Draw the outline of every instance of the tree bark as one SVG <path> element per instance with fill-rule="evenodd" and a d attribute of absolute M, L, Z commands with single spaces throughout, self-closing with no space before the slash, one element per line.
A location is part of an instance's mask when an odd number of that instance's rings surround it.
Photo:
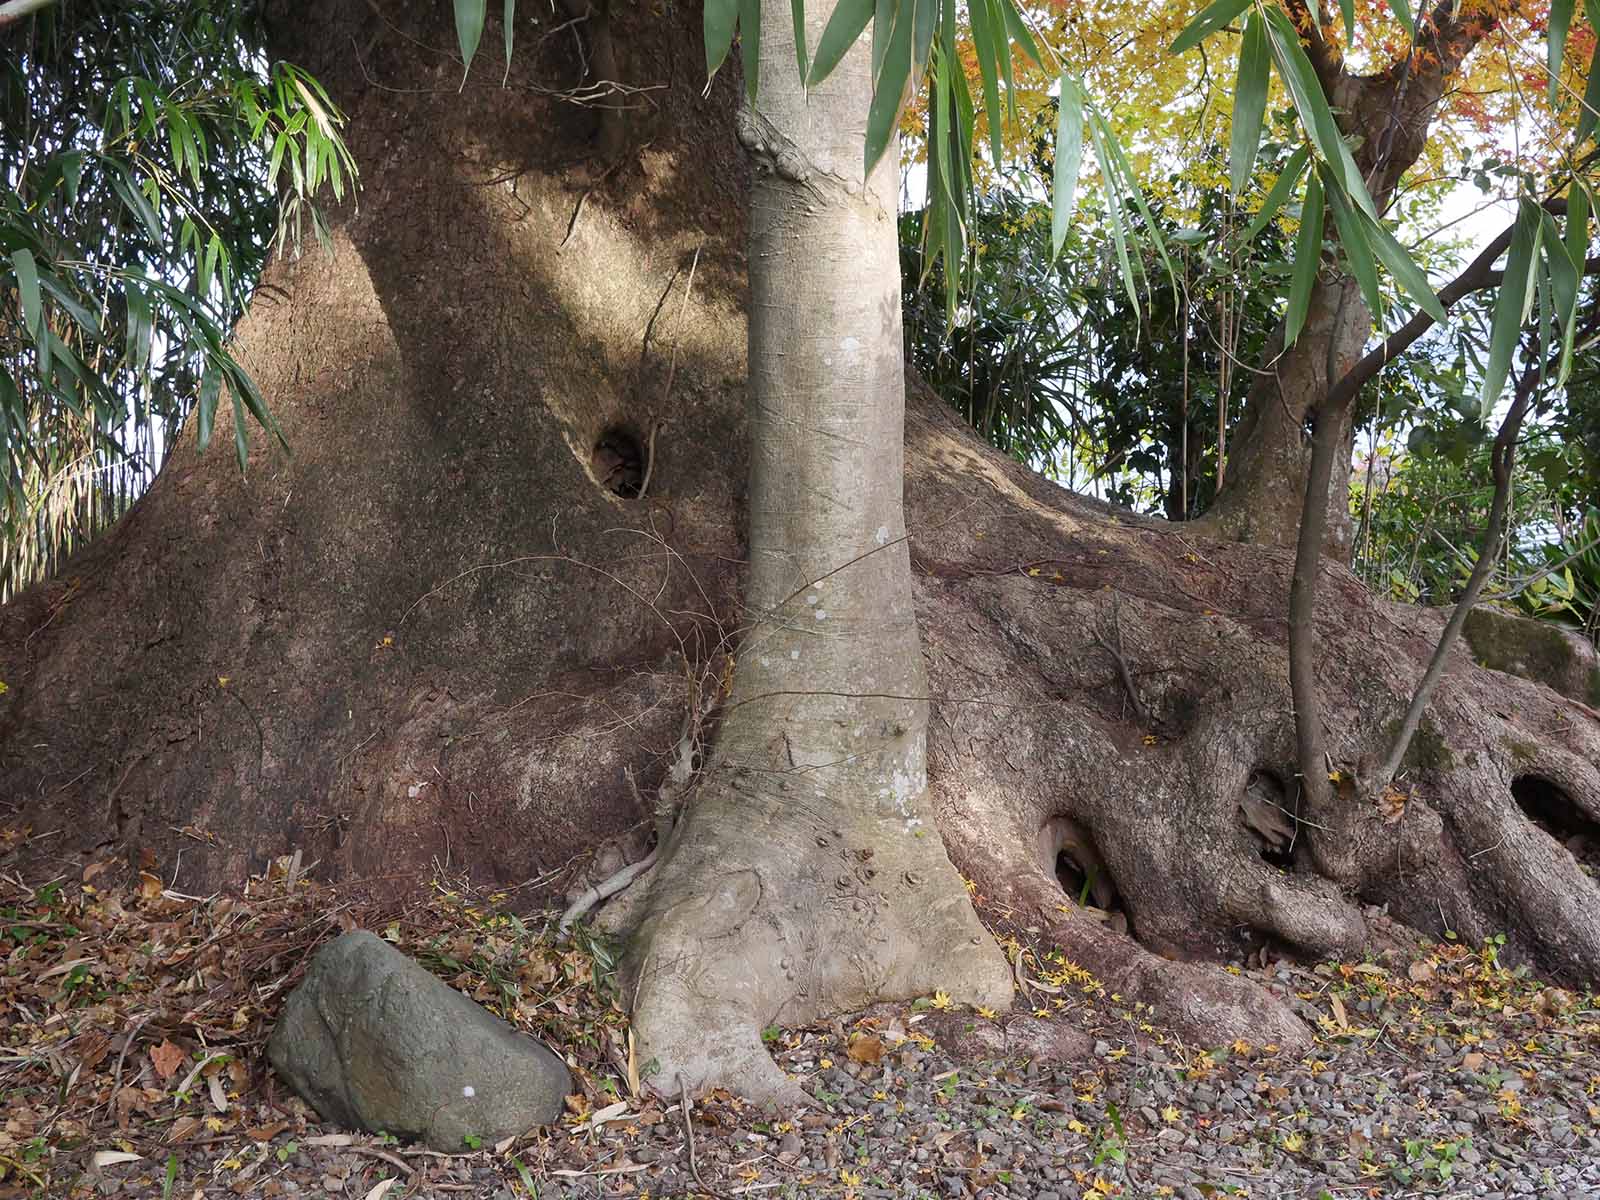
<path fill-rule="evenodd" d="M 1004 1005 L 1011 995 L 1010 970 L 981 925 L 938 839 L 926 793 L 927 686 L 916 629 L 903 510 L 904 379 L 896 205 L 898 158 L 894 144 L 864 180 L 862 162 L 871 80 L 866 36 L 824 82 L 807 90 L 798 77 L 788 4 L 769 0 L 764 7 L 759 95 L 740 115 L 739 136 L 756 169 L 751 199 L 750 418 L 752 449 L 745 629 L 714 754 L 655 881 L 631 956 L 642 1057 L 657 1061 L 670 1090 L 730 1079 L 752 1096 L 796 1099 L 762 1047 L 760 1032 L 774 1021 L 797 1023 L 885 998 L 908 998 L 942 987 L 964 1002 Z M 808 6 L 808 34 L 815 44 L 833 8 Z"/>
<path fill-rule="evenodd" d="M 641 1036 L 662 1052 L 660 1084 L 719 1078 L 781 1096 L 753 1027 L 913 989 L 1004 1000 L 999 957 L 944 857 L 966 875 L 987 926 L 1071 960 L 1190 1040 L 1304 1043 L 1308 1033 L 1276 981 L 1217 970 L 1272 941 L 1303 953 L 1359 953 L 1396 944 L 1391 918 L 1472 940 L 1505 932 L 1504 955 L 1584 985 L 1600 980 L 1600 889 L 1549 822 L 1516 802 L 1533 781 L 1600 826 L 1600 721 L 1579 695 L 1477 666 L 1464 648 L 1452 655 L 1406 768 L 1410 798 L 1397 817 L 1337 794 L 1363 870 L 1353 894 L 1319 873 L 1301 827 L 1292 857 L 1268 862 L 1240 807 L 1253 776 L 1293 777 L 1295 757 L 1284 618 L 1288 555 L 1125 514 L 1071 495 L 986 447 L 914 382 L 899 443 L 896 307 L 886 191 L 764 179 L 749 246 L 785 270 L 809 324 L 775 318 L 782 272 L 747 279 L 734 67 L 705 86 L 698 12 L 663 21 L 637 6 L 612 6 L 610 25 L 627 104 L 619 159 L 596 163 L 599 116 L 549 95 L 579 81 L 572 29 L 521 25 L 509 91 L 491 55 L 461 92 L 448 6 L 349 2 L 298 8 L 272 51 L 310 66 L 348 111 L 366 184 L 360 205 L 332 213 L 333 254 L 278 259 L 237 341 L 294 448 L 287 458 L 256 437 L 243 479 L 224 445 L 200 456 L 187 434 L 150 493 L 61 576 L 0 609 L 0 869 L 58 878 L 113 855 L 185 892 L 230 886 L 298 848 L 309 871 L 407 894 L 458 871 L 545 905 L 589 882 L 593 858 L 641 859 L 699 680 L 734 684 L 709 713 L 707 765 L 651 889 L 626 892 L 649 922 L 635 945 Z M 1317 626 L 1328 753 L 1342 763 L 1377 754 L 1437 639 L 1439 614 L 1376 602 L 1344 568 L 1326 564 Z M 1077 848 L 1102 864 L 1126 933 L 1062 891 L 1056 866 Z M 645 500 L 612 492 L 596 449 L 655 435 Z M 756 389 L 746 410 L 745 309 L 755 311 Z M 820 303 L 822 263 L 851 279 L 861 282 Z M 860 184 L 858 151 L 836 151 L 835 174 Z M 793 56 L 775 45 L 766 78 L 793 77 Z M 812 136 L 766 109 L 790 140 Z"/>

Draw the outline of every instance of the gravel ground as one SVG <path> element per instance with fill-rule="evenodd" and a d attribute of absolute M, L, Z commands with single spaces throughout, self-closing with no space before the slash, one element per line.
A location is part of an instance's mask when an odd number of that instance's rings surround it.
<path fill-rule="evenodd" d="M 914 1009 L 883 1010 L 814 1030 L 768 1031 L 775 1055 L 816 1100 L 814 1108 L 766 1115 L 719 1091 L 692 1101 L 689 1139 L 681 1106 L 668 1099 L 579 1103 L 565 1125 L 503 1148 L 448 1157 L 318 1126 L 291 1100 L 279 1103 L 296 1120 L 263 1140 L 213 1139 L 82 1174 L 75 1195 L 444 1197 L 553 1198 L 719 1196 L 1101 1200 L 1106 1196 L 1183 1198 L 1518 1197 L 1600 1200 L 1600 1014 L 1593 999 L 1537 986 L 1474 955 L 1442 946 L 1443 957 L 1394 971 L 1374 966 L 1281 967 L 1261 973 L 1322 1029 L 1317 1047 L 1303 1058 L 1245 1044 L 1201 1050 L 1165 1042 L 1148 1020 L 1058 972 L 1035 1013 L 998 1016 L 942 1009 L 939 997 Z M 1013 1037 L 1059 1027 L 1055 1050 L 1070 1062 L 956 1060 L 950 1050 L 1002 1043 L 1007 1028 Z"/>

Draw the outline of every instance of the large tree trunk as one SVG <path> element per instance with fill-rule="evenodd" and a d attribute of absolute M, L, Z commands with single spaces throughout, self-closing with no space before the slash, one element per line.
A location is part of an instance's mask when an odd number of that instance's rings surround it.
<path fill-rule="evenodd" d="M 1274 996 L 1207 963 L 1271 938 L 1307 952 L 1352 951 L 1384 935 L 1373 905 L 1429 931 L 1509 935 L 1505 952 L 1586 984 L 1600 979 L 1600 889 L 1573 856 L 1600 827 L 1600 717 L 1551 687 L 1454 660 L 1398 796 L 1377 813 L 1353 798 L 1317 829 L 1285 817 L 1293 845 L 1257 833 L 1295 760 L 1283 638 L 1288 555 L 1118 514 L 1076 498 L 987 449 L 923 391 L 910 390 L 904 452 L 906 544 L 899 541 L 895 278 L 882 192 L 761 182 L 753 243 L 795 271 L 786 311 L 818 315 L 809 328 L 777 314 L 779 274 L 755 281 L 757 461 L 746 458 L 744 161 L 735 138 L 736 79 L 719 77 L 705 102 L 697 13 L 676 25 L 621 7 L 601 29 L 520 30 L 511 87 L 460 81 L 446 5 L 375 23 L 365 0 L 306 7 L 273 50 L 316 69 L 348 108 L 367 185 L 359 208 L 335 214 L 332 254 L 277 261 L 239 340 L 295 451 L 284 458 L 257 438 L 250 476 L 185 440 L 147 498 L 60 578 L 0 610 L 0 786 L 3 868 L 73 871 L 110 843 L 185 892 L 228 883 L 297 847 L 315 872 L 411 889 L 441 868 L 504 884 L 565 885 L 600 842 L 640 855 L 699 680 L 720 681 L 737 646 L 732 692 L 711 712 L 708 760 L 644 907 L 639 1026 L 680 1081 L 718 1074 L 770 1095 L 782 1089 L 758 1054 L 751 1023 L 924 987 L 997 998 L 997 953 L 964 903 L 944 853 L 1019 934 L 1050 940 L 1115 991 L 1197 1038 L 1297 1041 L 1306 1033 Z M 1330 752 L 1343 763 L 1379 754 L 1432 645 L 1434 614 L 1377 604 L 1345 570 L 1328 565 L 1320 625 Z M 611 37 L 628 94 L 616 162 L 588 162 L 604 122 L 538 91 L 577 84 L 573 37 Z M 1340 838 L 1356 868 L 1345 890 L 1316 874 L 1317 839 Z M 1060 884 L 1076 864 L 1110 918 L 1098 919 Z M 819 274 L 860 279 L 828 317 Z M 815 137 L 774 101 L 768 118 L 793 141 Z M 1540 656 L 1474 646 L 1476 657 L 1513 666 Z M 655 451 L 643 500 L 643 464 L 629 465 L 628 439 Z M 854 158 L 836 149 L 839 176 L 860 179 Z M 794 68 L 774 46 L 768 80 Z"/>

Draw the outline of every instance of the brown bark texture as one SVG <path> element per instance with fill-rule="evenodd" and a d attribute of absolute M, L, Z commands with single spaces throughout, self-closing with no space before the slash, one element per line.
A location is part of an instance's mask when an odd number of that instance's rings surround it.
<path fill-rule="evenodd" d="M 724 694 L 750 613 L 746 608 L 745 163 L 732 129 L 738 81 L 725 69 L 705 101 L 699 28 L 618 9 L 605 26 L 523 30 L 508 89 L 483 61 L 463 91 L 446 12 L 375 21 L 367 3 L 303 6 L 277 14 L 282 53 L 319 73 L 348 111 L 366 190 L 333 220 L 334 252 L 277 261 L 240 336 L 240 351 L 284 426 L 292 457 L 256 438 L 245 478 L 221 445 L 201 456 L 187 439 L 146 498 L 59 577 L 0 611 L 0 821 L 29 833 L 0 862 L 71 871 L 109 842 L 186 892 L 229 883 L 296 848 L 315 872 L 405 891 L 444 867 L 500 884 L 571 885 L 597 851 L 637 858 L 656 824 L 651 804 L 697 697 L 708 697 L 707 747 L 738 714 Z M 1295 819 L 1294 734 L 1286 667 L 1287 551 L 1209 538 L 1079 500 L 985 447 L 930 395 L 911 386 L 904 439 L 906 547 L 928 692 L 926 823 L 996 920 L 1035 929 L 1116 991 L 1211 1045 L 1231 1035 L 1296 1044 L 1306 1033 L 1276 998 L 1210 963 L 1271 943 L 1307 953 L 1355 953 L 1387 937 L 1391 919 L 1473 940 L 1505 932 L 1505 954 L 1582 985 L 1600 981 L 1600 888 L 1575 855 L 1600 829 L 1600 718 L 1563 673 L 1556 686 L 1473 664 L 1473 655 L 1520 669 L 1539 655 L 1463 648 L 1452 660 L 1396 791 L 1377 806 L 1349 794 L 1314 826 Z M 773 863 L 792 876 L 783 894 L 817 919 L 888 956 L 858 963 L 865 985 L 905 948 L 983 980 L 991 945 L 910 943 L 902 930 L 925 917 L 917 868 L 848 827 L 843 840 L 690 791 L 684 820 L 772 821 L 768 859 L 728 872 L 722 898 L 739 906 Z M 1381 754 L 1430 653 L 1442 616 L 1375 601 L 1345 569 L 1325 565 L 1317 627 L 1328 747 L 1335 767 Z M 622 85 L 609 116 L 552 95 L 583 83 L 575 39 L 610 37 Z M 740 1018 L 802 1014 L 816 999 L 763 979 Z M 1316 870 L 1329 842 L 1354 869 L 1338 886 Z M 762 785 L 809 785 L 798 759 Z M 620 139 L 615 159 L 594 157 L 603 136 Z"/>

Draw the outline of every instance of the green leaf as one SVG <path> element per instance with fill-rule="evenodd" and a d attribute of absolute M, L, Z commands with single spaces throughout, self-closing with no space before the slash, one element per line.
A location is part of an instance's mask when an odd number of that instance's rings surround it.
<path fill-rule="evenodd" d="M 1488 359 L 1484 369 L 1479 405 L 1480 419 L 1487 421 L 1500 397 L 1532 298 L 1537 266 L 1537 252 L 1542 230 L 1539 208 L 1523 198 L 1520 204 L 1500 289 L 1496 298 L 1491 328 Z"/>
<path fill-rule="evenodd" d="M 1561 72 L 1564 64 L 1566 43 L 1575 6 L 1575 0 L 1551 0 L 1547 28 L 1547 67 L 1549 74 L 1548 94 L 1550 103 L 1553 107 L 1557 102 Z"/>
<path fill-rule="evenodd" d="M 1263 20 L 1253 11 L 1246 22 L 1240 54 L 1234 106 L 1230 155 L 1230 185 L 1234 195 L 1240 195 L 1251 178 L 1259 144 L 1269 86 L 1270 59 Z"/>
<path fill-rule="evenodd" d="M 1175 270 L 1166 250 L 1160 227 L 1146 201 L 1140 179 L 1122 148 L 1120 141 L 1107 123 L 1099 116 L 1104 142 L 1111 155 L 1110 168 L 1120 173 L 1123 186 L 1144 220 L 1147 239 L 1154 248 L 1165 269 L 1176 299 L 1177 278 Z M 1102 163 L 1102 169 L 1106 168 L 1108 164 Z"/>
<path fill-rule="evenodd" d="M 1323 189 L 1319 172 L 1313 172 L 1308 181 L 1297 239 L 1286 321 L 1284 344 L 1286 348 L 1294 344 L 1304 326 L 1311 296 L 1321 262 L 1324 210 Z"/>
<path fill-rule="evenodd" d="M 163 240 L 160 222 L 154 209 L 136 184 L 127 168 L 121 163 L 111 159 L 102 159 L 107 168 L 108 178 L 114 190 L 123 203 L 143 224 L 153 240 L 159 243 Z"/>
<path fill-rule="evenodd" d="M 1253 0 L 1215 0 L 1212 4 L 1198 15 L 1180 34 L 1170 48 L 1170 53 L 1181 54 L 1196 46 L 1206 37 L 1227 25 L 1252 4 Z"/>
<path fill-rule="evenodd" d="M 1043 66 L 1043 59 L 1028 27 L 1017 8 L 1016 0 L 998 0 L 1005 26 L 1011 38 L 1036 65 Z"/>
<path fill-rule="evenodd" d="M 486 18 L 486 0 L 453 0 L 454 15 L 458 44 L 464 65 L 463 86 L 480 41 Z"/>
<path fill-rule="evenodd" d="M 1058 255 L 1065 240 L 1076 201 L 1076 191 L 1081 164 L 1083 140 L 1083 97 L 1077 82 L 1064 70 L 1060 78 L 1058 119 L 1056 134 L 1052 194 L 1052 256 Z"/>
<path fill-rule="evenodd" d="M 1390 6 L 1394 14 L 1406 31 L 1409 37 L 1414 41 L 1416 37 L 1415 21 L 1407 0 L 1390 0 Z"/>
<path fill-rule="evenodd" d="M 1261 208 L 1246 230 L 1244 236 L 1246 242 L 1254 240 L 1264 229 L 1292 193 L 1305 169 L 1310 153 L 1308 146 L 1303 145 L 1296 149 L 1287 161 L 1282 172 L 1269 192 Z"/>
<path fill-rule="evenodd" d="M 248 461 L 248 429 L 246 419 L 246 407 L 237 395 L 230 391 L 234 423 L 234 434 L 236 458 L 241 473 L 245 471 Z"/>
<path fill-rule="evenodd" d="M 1294 103 L 1302 125 L 1310 136 L 1320 158 L 1332 169 L 1332 190 L 1341 191 L 1362 211 L 1376 223 L 1377 214 L 1359 171 L 1336 123 L 1315 71 L 1301 46 L 1298 32 L 1285 12 L 1274 6 L 1267 9 L 1268 35 L 1274 61 Z"/>
<path fill-rule="evenodd" d="M 1347 47 L 1354 41 L 1355 31 L 1355 19 L 1354 0 L 1339 0 L 1345 28 L 1346 42 Z"/>
<path fill-rule="evenodd" d="M 1381 222 L 1373 222 L 1368 229 L 1369 241 L 1376 253 L 1400 286 L 1415 303 L 1441 324 L 1447 322 L 1445 312 L 1425 273 Z"/>
<path fill-rule="evenodd" d="M 213 433 L 216 408 L 222 377 L 221 369 L 214 363 L 208 363 L 202 377 L 196 410 L 198 448 L 203 451 L 208 447 Z"/>
<path fill-rule="evenodd" d="M 63 282 L 47 271 L 39 274 L 39 283 L 53 295 L 58 305 L 68 313 L 84 332 L 89 339 L 95 342 L 103 341 L 103 334 L 99 321 L 78 299 Z"/>
<path fill-rule="evenodd" d="M 913 27 L 913 52 L 912 67 L 914 76 L 918 78 L 928 69 L 933 39 L 937 28 L 939 13 L 939 0 L 914 0 Z"/>
<path fill-rule="evenodd" d="M 803 81 L 807 80 L 808 70 L 807 37 L 805 19 L 804 0 L 791 0 L 791 12 L 799 78 Z"/>
<path fill-rule="evenodd" d="M 1564 385 L 1569 377 L 1574 348 L 1581 279 L 1587 239 L 1587 213 L 1579 209 L 1586 203 L 1586 194 L 1575 187 L 1569 201 L 1567 238 L 1563 240 L 1552 215 L 1541 209 L 1542 240 L 1555 310 L 1554 316 L 1562 335 L 1562 351 L 1557 373 L 1557 385 Z M 1573 239 L 1575 218 L 1582 226 L 1580 240 Z"/>
<path fill-rule="evenodd" d="M 974 54 L 977 59 L 984 97 L 984 110 L 989 128 L 991 150 L 995 166 L 1003 160 L 1003 131 L 1001 125 L 999 94 L 999 61 L 992 30 L 989 0 L 969 0 L 969 19 L 971 23 Z"/>
<path fill-rule="evenodd" d="M 1600 114 L 1600 37 L 1597 37 L 1595 50 L 1590 64 L 1586 87 L 1581 102 L 1582 106 L 1575 130 L 1574 147 L 1581 147 L 1595 127 Z M 1600 6 L 1591 2 L 1587 6 L 1592 27 L 1600 35 L 1600 15 L 1596 11 Z"/>
<path fill-rule="evenodd" d="M 860 36 L 874 15 L 874 0 L 839 0 L 823 30 L 806 78 L 807 87 L 813 86 L 827 78 Z"/>
<path fill-rule="evenodd" d="M 703 30 L 708 76 L 715 74 L 725 60 L 730 49 L 738 22 L 740 0 L 705 0 L 703 12 Z"/>
<path fill-rule="evenodd" d="M 1357 280 L 1369 312 L 1375 316 L 1382 311 L 1382 296 L 1379 286 L 1375 260 L 1367 231 L 1369 227 L 1362 219 L 1364 215 L 1350 205 L 1348 197 L 1336 186 L 1327 186 L 1329 181 L 1324 178 L 1324 196 L 1327 204 L 1334 214 L 1346 263 Z"/>
<path fill-rule="evenodd" d="M 1127 236 L 1124 226 L 1123 205 L 1116 172 L 1111 167 L 1113 159 L 1107 147 L 1103 123 L 1097 114 L 1091 114 L 1088 124 L 1100 169 L 1108 217 L 1112 230 L 1114 246 L 1126 293 L 1137 318 L 1141 311 L 1138 299 L 1137 283 L 1127 247 Z"/>
<path fill-rule="evenodd" d="M 745 79 L 748 102 L 753 106 L 756 101 L 759 76 L 759 64 L 761 18 L 760 14 L 761 0 L 740 0 L 740 27 L 741 57 Z"/>
<path fill-rule="evenodd" d="M 17 249 L 10 257 L 16 275 L 18 291 L 23 313 L 25 329 L 36 342 L 42 340 L 44 325 L 42 300 L 37 265 L 32 252 L 26 249 Z"/>
<path fill-rule="evenodd" d="M 502 87 L 508 79 L 513 55 L 515 5 L 516 0 L 504 0 L 503 15 L 503 25 L 505 64 L 505 74 Z"/>
<path fill-rule="evenodd" d="M 912 0 L 889 0 L 893 4 L 887 41 L 880 72 L 874 82 L 873 96 L 869 108 L 865 141 L 865 174 L 870 175 L 894 137 L 911 70 L 912 36 Z"/>
<path fill-rule="evenodd" d="M 136 373 L 142 373 L 148 368 L 151 354 L 152 315 L 149 297 L 130 282 L 125 290 L 125 301 L 127 312 L 127 332 L 126 351 L 131 360 L 130 365 Z"/>

